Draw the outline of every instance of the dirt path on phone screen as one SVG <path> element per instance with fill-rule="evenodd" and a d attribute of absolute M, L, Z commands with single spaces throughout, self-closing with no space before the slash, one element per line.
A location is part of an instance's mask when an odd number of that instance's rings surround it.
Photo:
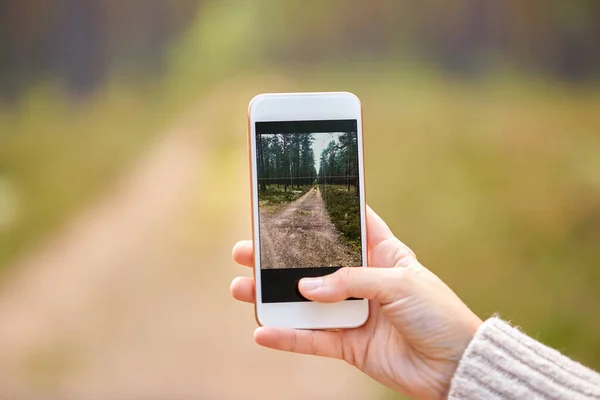
<path fill-rule="evenodd" d="M 319 186 L 313 188 L 296 200 L 277 212 L 267 209 L 263 209 L 260 215 L 261 249 L 261 267 L 265 269 L 334 266 L 357 266 L 361 264 L 360 254 L 356 253 L 342 242 L 326 210 Z"/>
<path fill-rule="evenodd" d="M 253 88 L 236 81 L 216 90 L 192 112 L 192 118 L 165 133 L 139 162 L 110 192 L 13 265 L 0 286 L 0 399 L 54 400 L 255 399 L 360 399 L 377 397 L 368 379 L 341 361 L 278 352 L 256 346 L 251 335 L 256 326 L 251 305 L 238 303 L 229 297 L 229 282 L 237 275 L 251 276 L 252 270 L 235 265 L 229 256 L 234 241 L 250 236 L 247 161 L 244 112 L 249 97 L 265 88 Z M 231 118 L 231 110 L 240 110 L 237 118 Z"/>

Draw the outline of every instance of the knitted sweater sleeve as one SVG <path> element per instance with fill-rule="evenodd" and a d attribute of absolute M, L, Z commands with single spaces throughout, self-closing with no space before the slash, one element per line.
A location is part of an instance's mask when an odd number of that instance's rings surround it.
<path fill-rule="evenodd" d="M 536 341 L 498 318 L 491 318 L 482 324 L 463 356 L 452 380 L 448 398 L 452 400 L 483 399 L 585 399 L 600 399 L 600 375 L 554 350 Z"/>

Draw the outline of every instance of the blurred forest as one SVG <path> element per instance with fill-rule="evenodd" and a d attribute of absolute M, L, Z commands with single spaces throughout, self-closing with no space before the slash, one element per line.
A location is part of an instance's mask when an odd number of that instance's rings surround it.
<path fill-rule="evenodd" d="M 393 59 L 411 56 L 458 74 L 471 75 L 500 68 L 516 68 L 546 73 L 566 80 L 577 81 L 598 77 L 600 58 L 597 44 L 600 39 L 600 5 L 594 0 L 561 1 L 557 0 L 505 1 L 454 0 L 447 2 L 428 0 L 417 5 L 400 1 L 336 0 L 321 4 L 284 3 L 274 0 L 253 0 L 250 4 L 261 32 L 252 34 L 254 39 L 246 53 L 266 63 L 320 64 L 335 61 L 361 61 L 365 59 Z M 86 93 L 102 84 L 115 70 L 153 78 L 164 75 L 170 46 L 195 21 L 194 16 L 209 7 L 208 1 L 188 0 L 135 0 L 124 3 L 110 0 L 61 0 L 50 3 L 39 0 L 3 1 L 0 10 L 0 94 L 11 101 L 33 84 L 46 80 L 59 81 L 73 94 Z M 250 7 L 242 2 L 228 1 L 228 7 Z"/>
<path fill-rule="evenodd" d="M 250 369 L 233 374 L 258 383 L 266 371 L 282 374 L 271 397 L 247 392 L 251 398 L 277 398 L 276 389 L 332 390 L 335 382 L 363 382 L 338 368 L 328 376 L 316 367 L 327 361 L 300 361 L 257 352 L 251 344 L 251 310 L 226 301 L 225 287 L 238 271 L 231 265 L 229 247 L 236 240 L 250 237 L 245 112 L 250 98 L 258 92 L 352 90 L 363 102 L 367 200 L 402 240 L 415 249 L 423 262 L 443 279 L 484 319 L 497 311 L 535 337 L 594 368 L 600 369 L 600 156 L 600 2 L 593 0 L 451 0 L 447 1 L 349 0 L 286 2 L 275 0 L 135 0 L 118 2 L 113 0 L 7 0 L 0 2 L 0 282 L 0 398 L 146 398 L 143 393 L 172 398 L 233 398 L 239 387 L 210 374 L 234 366 L 233 358 L 252 361 Z M 146 193 L 133 184 L 123 197 L 117 186 L 132 171 L 152 166 L 152 150 L 170 146 L 171 137 L 181 141 L 161 173 L 148 173 Z M 121 201 L 109 202 L 100 228 L 83 217 L 109 196 L 133 198 L 137 206 L 123 212 Z M 57 240 L 80 220 L 85 232 L 98 232 L 98 249 L 83 239 Z M 321 379 L 312 389 L 288 379 L 283 364 Z M 122 222 L 137 212 L 140 219 L 164 214 L 165 226 L 151 229 L 142 223 Z M 64 268 L 64 273 L 35 274 L 21 282 L 21 270 L 43 271 L 47 264 Z M 93 307 L 78 297 L 98 289 Z M 215 368 L 206 370 L 191 357 L 213 360 Z M 187 214 L 177 220 L 165 211 L 169 206 Z M 170 206 L 167 197 L 180 198 L 185 206 Z M 156 263 L 154 275 L 139 275 Z M 209 355 L 199 337 L 212 343 Z M 192 171 L 199 176 L 183 181 Z"/>

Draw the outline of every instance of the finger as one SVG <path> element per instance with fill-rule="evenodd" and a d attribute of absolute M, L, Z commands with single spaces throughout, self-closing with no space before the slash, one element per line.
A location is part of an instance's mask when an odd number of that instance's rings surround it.
<path fill-rule="evenodd" d="M 366 207 L 367 211 L 366 215 L 367 235 L 367 242 L 369 250 L 373 249 L 379 244 L 384 241 L 394 236 L 392 232 L 385 222 L 381 218 L 378 214 L 377 214 L 367 205 Z"/>
<path fill-rule="evenodd" d="M 230 288 L 231 293 L 234 298 L 240 301 L 250 303 L 255 303 L 255 284 L 253 278 L 243 277 L 236 277 L 232 282 Z"/>
<path fill-rule="evenodd" d="M 252 241 L 248 240 L 244 240 L 236 243 L 233 248 L 232 253 L 233 258 L 236 263 L 249 267 L 254 267 L 253 250 L 253 246 Z"/>
<path fill-rule="evenodd" d="M 263 327 L 255 329 L 254 337 L 256 342 L 260 345 L 273 349 L 303 354 L 315 355 L 319 356 L 342 359 L 343 355 L 342 347 L 341 332 L 337 331 L 325 331 L 299 330 Z"/>
<path fill-rule="evenodd" d="M 410 276 L 411 272 L 404 268 L 373 268 L 345 267 L 327 276 L 316 278 L 303 278 L 299 283 L 300 292 L 309 299 L 319 302 L 335 302 L 344 300 L 350 297 L 363 298 L 375 300 L 384 305 L 398 300 L 410 292 L 411 282 Z"/>
<path fill-rule="evenodd" d="M 380 267 L 390 267 L 395 266 L 404 267 L 416 262 L 416 255 L 410 248 L 394 236 L 392 232 L 385 222 L 367 205 L 367 240 L 369 252 L 369 266 Z"/>

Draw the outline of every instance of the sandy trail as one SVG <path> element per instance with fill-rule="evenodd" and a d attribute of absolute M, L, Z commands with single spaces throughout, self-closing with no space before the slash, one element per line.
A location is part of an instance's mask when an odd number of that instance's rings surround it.
<path fill-rule="evenodd" d="M 275 214 L 263 211 L 260 215 L 261 247 L 261 267 L 265 269 L 334 266 L 361 266 L 361 259 L 360 254 L 342 243 L 338 234 L 327 212 L 319 187 L 313 188 L 279 212 Z"/>
<path fill-rule="evenodd" d="M 194 112 L 195 118 L 184 127 L 167 132 L 122 182 L 99 203 L 91 207 L 35 251 L 12 267 L 13 275 L 6 278 L 0 291 L 0 399 L 54 400 L 91 399 L 115 400 L 144 399 L 370 399 L 373 387 L 359 372 L 339 361 L 280 353 L 256 346 L 251 338 L 255 323 L 251 306 L 233 301 L 228 293 L 229 281 L 238 274 L 251 275 L 250 270 L 234 265 L 230 258 L 231 245 L 237 240 L 250 236 L 244 107 L 254 90 L 242 91 L 235 82 L 211 96 Z M 228 142 L 229 156 L 212 153 L 208 137 L 218 137 L 239 131 L 238 141 Z M 215 110 L 230 110 L 240 108 L 240 118 L 231 118 L 229 125 L 216 127 L 212 120 L 225 120 Z M 223 173 L 213 174 L 217 164 Z M 198 132 L 211 132 L 211 136 L 201 136 Z"/>

